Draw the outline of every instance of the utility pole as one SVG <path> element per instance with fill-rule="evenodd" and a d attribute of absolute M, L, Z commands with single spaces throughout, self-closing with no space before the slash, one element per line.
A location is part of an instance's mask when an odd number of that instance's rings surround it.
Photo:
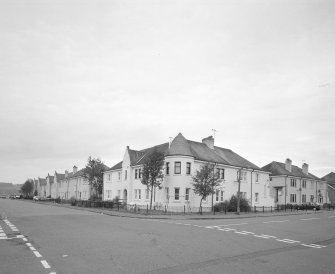
<path fill-rule="evenodd" d="M 238 170 L 238 177 L 237 175 L 238 179 L 237 177 L 238 182 L 238 186 L 237 199 L 237 210 L 236 214 L 238 214 L 239 216 L 240 212 L 240 192 L 241 176 L 242 168 Z"/>

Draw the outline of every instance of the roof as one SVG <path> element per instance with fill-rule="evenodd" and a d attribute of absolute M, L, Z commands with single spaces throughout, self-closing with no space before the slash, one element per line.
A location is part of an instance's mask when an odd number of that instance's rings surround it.
<path fill-rule="evenodd" d="M 84 172 L 85 168 L 83 168 L 81 169 L 75 173 L 71 172 L 71 174 L 70 172 L 67 178 L 65 178 L 65 175 L 64 178 L 61 180 L 66 179 L 81 177 L 84 177 Z M 108 170 L 109 168 L 108 166 L 104 165 L 104 171 Z"/>
<path fill-rule="evenodd" d="M 55 176 L 57 181 L 59 181 L 65 178 L 65 174 L 63 174 L 55 172 Z"/>
<path fill-rule="evenodd" d="M 143 164 L 147 156 L 151 154 L 155 150 L 163 153 L 167 156 L 182 155 L 187 156 L 194 157 L 194 159 L 208 162 L 212 162 L 220 164 L 254 169 L 261 170 L 258 166 L 254 164 L 232 151 L 232 150 L 214 146 L 214 149 L 209 148 L 206 144 L 199 142 L 187 140 L 180 132 L 174 139 L 171 143 L 170 148 L 168 143 L 166 143 L 142 150 L 138 151 L 128 149 L 130 156 L 131 166 Z M 110 170 L 122 169 L 122 161 L 110 168 Z"/>
<path fill-rule="evenodd" d="M 263 167 L 262 166 L 262 170 L 266 171 L 271 173 L 272 176 L 276 176 L 285 175 L 294 177 L 298 177 L 315 180 L 319 180 L 321 179 L 311 173 L 305 174 L 302 170 L 302 169 L 294 165 L 291 165 L 291 172 L 285 169 L 285 164 L 280 162 L 278 162 L 274 161 Z"/>
<path fill-rule="evenodd" d="M 323 177 L 322 178 L 322 179 L 327 181 L 331 183 L 335 183 L 335 173 L 333 172 L 332 172 L 328 174 Z"/>

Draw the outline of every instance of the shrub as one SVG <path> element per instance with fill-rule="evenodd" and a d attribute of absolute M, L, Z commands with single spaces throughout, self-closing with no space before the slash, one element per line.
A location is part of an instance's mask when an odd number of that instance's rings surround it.
<path fill-rule="evenodd" d="M 236 212 L 237 210 L 237 197 L 234 195 L 232 195 L 228 204 L 228 209 L 226 209 L 230 212 Z M 240 199 L 240 211 L 242 211 L 246 212 L 251 210 L 251 208 L 249 204 L 248 200 L 242 197 Z"/>
<path fill-rule="evenodd" d="M 73 195 L 70 199 L 70 202 L 72 206 L 75 206 L 76 204 L 76 199 Z"/>

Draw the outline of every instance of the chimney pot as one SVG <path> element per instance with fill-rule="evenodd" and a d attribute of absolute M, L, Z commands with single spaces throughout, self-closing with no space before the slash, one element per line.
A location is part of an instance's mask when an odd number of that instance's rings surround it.
<path fill-rule="evenodd" d="M 214 140 L 213 136 L 209 136 L 209 137 L 202 139 L 202 143 L 206 144 L 210 149 L 214 149 Z"/>
<path fill-rule="evenodd" d="M 308 171 L 309 165 L 307 163 L 303 163 L 302 168 L 303 173 L 307 175 L 308 175 Z"/>
<path fill-rule="evenodd" d="M 285 162 L 285 168 L 287 171 L 292 172 L 292 159 L 291 161 L 288 157 Z"/>

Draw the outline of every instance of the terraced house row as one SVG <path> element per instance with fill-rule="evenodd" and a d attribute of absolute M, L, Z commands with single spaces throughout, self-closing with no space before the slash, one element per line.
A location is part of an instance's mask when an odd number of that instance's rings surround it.
<path fill-rule="evenodd" d="M 240 189 L 242 196 L 248 200 L 251 206 L 275 206 L 279 204 L 288 204 L 329 203 L 328 192 L 329 188 L 325 178 L 320 178 L 310 173 L 308 164 L 304 163 L 301 168 L 293 165 L 289 158 L 283 163 L 274 161 L 261 168 L 229 149 L 215 146 L 213 137 L 209 136 L 200 142 L 188 140 L 180 132 L 172 141 L 140 150 L 134 150 L 127 146 L 122 160 L 110 168 L 106 167 L 103 183 L 103 200 L 108 201 L 117 198 L 128 204 L 135 204 L 139 206 L 146 206 L 150 201 L 150 193 L 141 182 L 143 164 L 152 151 L 162 152 L 165 156 L 163 169 L 164 175 L 162 182 L 162 188 L 153 190 L 154 204 L 156 208 L 163 207 L 173 208 L 184 207 L 189 209 L 200 206 L 200 197 L 194 193 L 192 185 L 192 178 L 204 163 L 213 163 L 220 178 L 220 184 L 213 195 L 203 202 L 204 207 L 210 207 L 212 202 L 217 203 L 227 200 L 238 192 L 238 172 L 241 172 L 241 179 Z M 88 200 L 92 194 L 92 189 L 83 175 L 83 169 L 79 170 L 74 166 L 72 172 L 58 173 L 34 180 L 39 194 L 46 197 L 68 199 L 74 197 L 79 200 Z"/>

